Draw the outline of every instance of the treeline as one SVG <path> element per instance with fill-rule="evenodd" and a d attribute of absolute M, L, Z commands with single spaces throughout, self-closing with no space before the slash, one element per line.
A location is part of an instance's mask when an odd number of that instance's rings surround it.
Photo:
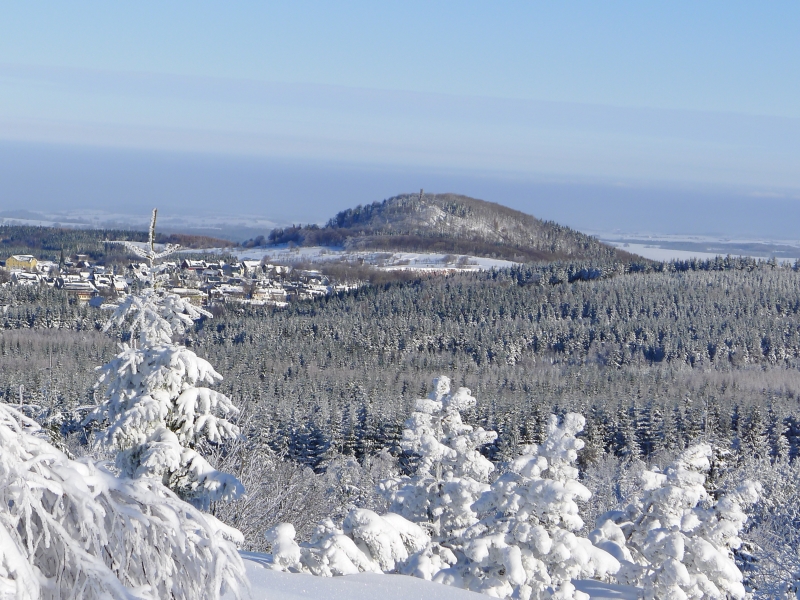
<path fill-rule="evenodd" d="M 14 254 L 32 254 L 39 259 L 55 261 L 78 254 L 88 255 L 92 261 L 122 262 L 130 256 L 124 246 L 105 244 L 109 240 L 120 240 L 140 242 L 148 241 L 148 232 L 112 229 L 82 229 L 11 225 L 0 225 L 0 260 Z M 183 247 L 192 249 L 233 247 L 236 243 L 207 236 L 180 234 L 158 234 L 157 243 L 166 243 L 179 244 Z"/>
<path fill-rule="evenodd" d="M 222 248 L 230 248 L 237 247 L 238 244 L 229 240 L 203 235 L 173 233 L 171 234 L 156 234 L 156 243 L 173 244 L 179 244 L 182 248 L 195 249 Z"/>

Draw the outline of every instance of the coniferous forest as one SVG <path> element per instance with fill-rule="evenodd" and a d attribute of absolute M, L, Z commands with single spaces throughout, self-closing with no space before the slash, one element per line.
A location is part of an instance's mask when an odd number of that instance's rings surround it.
<path fill-rule="evenodd" d="M 478 401 L 461 412 L 465 422 L 499 434 L 479 451 L 495 465 L 506 464 L 525 445 L 545 441 L 549 415 L 583 414 L 586 419 L 578 460 L 582 481 L 594 494 L 583 509 L 586 532 L 594 527 L 595 517 L 626 504 L 641 488 L 641 473 L 665 465 L 696 442 L 713 447 L 707 491 L 717 495 L 746 477 L 760 482 L 764 491 L 747 524 L 737 559 L 748 587 L 761 597 L 770 597 L 797 573 L 800 520 L 797 482 L 800 448 L 800 268 L 771 262 L 723 258 L 717 260 L 647 264 L 561 263 L 435 277 L 369 286 L 312 301 L 292 303 L 286 308 L 220 305 L 175 340 L 210 362 L 225 379 L 215 387 L 242 409 L 233 419 L 243 435 L 228 443 L 204 446 L 216 468 L 235 474 L 246 487 L 248 496 L 230 503 L 212 503 L 210 511 L 244 533 L 246 549 L 263 550 L 270 544 L 262 532 L 282 521 L 292 520 L 299 539 L 308 539 L 322 517 L 343 517 L 351 508 L 386 509 L 388 500 L 375 492 L 376 483 L 394 474 L 413 473 L 416 459 L 402 444 L 404 424 L 436 375 L 470 389 Z M 99 401 L 96 367 L 110 360 L 130 335 L 122 326 L 103 332 L 108 315 L 47 287 L 0 287 L 1 361 L 0 392 L 5 403 L 24 403 L 58 446 L 77 456 L 92 453 L 92 426 L 85 417 Z"/>

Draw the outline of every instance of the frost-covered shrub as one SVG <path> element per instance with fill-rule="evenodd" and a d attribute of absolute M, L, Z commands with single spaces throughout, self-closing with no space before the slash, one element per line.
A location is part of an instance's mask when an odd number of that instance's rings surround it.
<path fill-rule="evenodd" d="M 296 532 L 296 540 L 307 541 L 319 523 L 327 517 L 339 523 L 354 508 L 366 508 L 382 514 L 386 511 L 386 501 L 375 491 L 376 483 L 394 473 L 395 459 L 387 452 L 382 452 L 361 464 L 354 457 L 333 455 L 323 463 L 325 470 L 319 474 L 299 463 L 281 457 L 255 440 L 241 437 L 233 443 L 225 446 L 224 453 L 208 457 L 217 469 L 235 474 L 248 492 L 232 502 L 216 503 L 213 513 L 221 520 L 238 528 L 245 537 L 244 550 L 266 552 L 268 547 L 263 533 L 278 523 L 290 521 Z"/>
<path fill-rule="evenodd" d="M 218 598 L 224 589 L 238 590 L 238 582 L 244 578 L 244 568 L 234 543 L 241 540 L 241 534 L 179 499 L 156 480 L 119 478 L 88 460 L 73 461 L 46 441 L 37 425 L 9 407 L 0 403 L 0 597 L 25 599 L 52 598 L 186 598 Z"/>
<path fill-rule="evenodd" d="M 491 462 L 479 453 L 478 448 L 495 440 L 497 433 L 463 424 L 460 412 L 474 406 L 476 402 L 469 389 L 463 387 L 451 394 L 449 377 L 441 376 L 433 381 L 434 389 L 428 398 L 417 400 L 415 411 L 406 423 L 401 444 L 404 450 L 418 458 L 414 475 L 389 479 L 380 484 L 380 489 L 390 503 L 390 510 L 428 529 L 434 541 L 443 544 L 459 544 L 463 531 L 477 520 L 470 506 L 488 487 L 488 479 L 494 468 Z"/>
<path fill-rule="evenodd" d="M 711 447 L 705 443 L 689 447 L 665 472 L 644 471 L 644 493 L 622 511 L 613 511 L 598 519 L 598 528 L 589 536 L 594 543 L 618 556 L 624 564 L 619 577 L 643 586 L 647 599 L 678 598 L 738 599 L 746 597 L 741 574 L 734 561 L 733 552 L 741 546 L 739 535 L 747 519 L 743 508 L 757 501 L 760 490 L 759 483 L 744 481 L 714 501 L 708 494 L 704 486 L 710 466 Z"/>
<path fill-rule="evenodd" d="M 405 573 L 418 567 L 419 561 L 412 560 L 429 547 L 430 539 L 420 527 L 393 513 L 381 515 L 366 509 L 354 509 L 345 518 L 340 528 L 329 518 L 319 524 L 309 543 L 299 545 L 294 541 L 295 531 L 293 525 L 282 523 L 268 530 L 265 535 L 272 547 L 273 569 L 311 573 L 318 576 L 333 576 L 354 574 L 360 572 L 387 573 L 396 572 Z"/>
<path fill-rule="evenodd" d="M 570 412 L 559 426 L 558 418 L 551 415 L 547 427 L 547 437 L 542 444 L 525 447 L 521 456 L 511 462 L 507 469 L 473 505 L 480 520 L 466 531 L 463 549 L 466 560 L 440 575 L 440 579 L 497 597 L 532 598 L 583 598 L 582 594 L 574 590 L 569 581 L 576 578 L 605 578 L 617 571 L 619 564 L 615 558 L 573 533 L 583 527 L 577 502 L 588 500 L 591 494 L 578 480 L 578 471 L 574 464 L 583 442 L 575 437 L 583 428 L 585 422 L 582 416 Z"/>
<path fill-rule="evenodd" d="M 237 414 L 238 410 L 226 395 L 205 387 L 223 379 L 209 363 L 187 348 L 171 342 L 173 333 L 183 333 L 196 317 L 209 314 L 176 295 L 150 288 L 139 295 L 129 296 L 115 309 L 108 325 L 129 323 L 132 340 L 138 335 L 138 344 L 124 344 L 116 357 L 100 368 L 99 386 L 105 387 L 104 400 L 86 420 L 106 424 L 99 438 L 105 446 L 116 451 L 116 465 L 124 476 L 157 478 L 183 498 L 205 509 L 213 501 L 234 499 L 244 490 L 236 477 L 215 470 L 200 453 L 203 447 L 235 438 L 240 430 L 225 418 Z"/>

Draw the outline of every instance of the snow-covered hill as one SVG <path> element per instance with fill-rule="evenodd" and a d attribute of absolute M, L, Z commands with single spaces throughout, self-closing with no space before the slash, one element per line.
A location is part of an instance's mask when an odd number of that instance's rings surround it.
<path fill-rule="evenodd" d="M 323 227 L 316 225 L 275 229 L 270 235 L 270 242 L 277 244 L 293 243 L 304 246 L 343 246 L 353 250 L 433 252 L 474 255 L 501 258 L 518 262 L 565 259 L 620 259 L 629 255 L 603 243 L 595 238 L 552 222 L 548 222 L 498 204 L 455 194 L 420 194 L 404 194 L 379 202 L 353 208 L 340 212 Z"/>

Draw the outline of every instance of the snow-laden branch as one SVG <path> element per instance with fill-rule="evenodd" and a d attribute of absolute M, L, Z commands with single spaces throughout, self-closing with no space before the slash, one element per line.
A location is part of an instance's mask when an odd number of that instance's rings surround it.
<path fill-rule="evenodd" d="M 466 531 L 463 549 L 466 560 L 448 575 L 464 587 L 498 597 L 537 599 L 554 597 L 565 598 L 583 598 L 570 584 L 573 579 L 586 578 L 607 579 L 619 570 L 620 563 L 607 552 L 593 546 L 589 540 L 573 533 L 583 526 L 578 503 L 590 499 L 591 492 L 578 481 L 577 453 L 585 444 L 575 436 L 584 428 L 585 420 L 580 414 L 570 413 L 560 422 L 554 414 L 548 419 L 546 440 L 541 444 L 522 447 L 522 454 L 508 465 L 505 471 L 472 506 L 480 520 Z"/>
<path fill-rule="evenodd" d="M 479 453 L 479 448 L 494 441 L 497 433 L 463 424 L 460 412 L 474 406 L 476 401 L 468 388 L 460 388 L 451 394 L 449 377 L 441 376 L 433 381 L 434 389 L 428 398 L 417 400 L 415 411 L 406 423 L 401 443 L 404 451 L 419 458 L 415 475 L 387 480 L 381 484 L 381 492 L 390 502 L 390 510 L 429 529 L 436 540 L 442 542 L 459 538 L 462 532 L 476 520 L 469 506 L 488 488 L 489 477 L 494 469 L 492 463 Z"/>
<path fill-rule="evenodd" d="M 132 477 L 155 477 L 167 484 L 183 498 L 203 508 L 211 502 L 236 498 L 244 491 L 237 478 L 215 470 L 198 451 L 206 444 L 216 444 L 237 438 L 240 429 L 225 418 L 238 414 L 239 410 L 226 395 L 202 386 L 215 383 L 223 379 L 209 363 L 183 346 L 162 343 L 135 348 L 125 345 L 117 356 L 101 368 L 98 386 L 105 386 L 104 401 L 87 417 L 86 422 L 96 421 L 107 425 L 98 434 L 99 442 L 117 451 L 116 465 L 124 475 Z"/>
<path fill-rule="evenodd" d="M 38 426 L 7 405 L 0 404 L 0 596 L 20 599 L 57 598 L 179 599 L 218 598 L 226 588 L 237 593 L 245 572 L 234 543 L 242 542 L 240 533 L 187 504 L 154 479 L 121 479 L 89 460 L 73 461 L 40 437 Z"/>
<path fill-rule="evenodd" d="M 170 343 L 174 334 L 182 335 L 193 326 L 195 320 L 212 317 L 210 312 L 175 294 L 169 293 L 161 288 L 147 288 L 136 294 L 127 295 L 119 304 L 105 304 L 103 308 L 115 310 L 103 328 L 106 332 L 113 326 L 127 326 L 133 339 L 137 334 L 142 344 Z"/>

